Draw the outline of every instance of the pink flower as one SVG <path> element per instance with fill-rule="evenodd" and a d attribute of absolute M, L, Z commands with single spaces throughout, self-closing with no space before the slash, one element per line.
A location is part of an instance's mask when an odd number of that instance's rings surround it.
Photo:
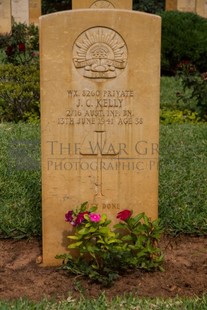
<path fill-rule="evenodd" d="M 92 213 L 89 215 L 91 221 L 94 222 L 99 222 L 101 218 L 101 215 L 100 214 Z"/>
<path fill-rule="evenodd" d="M 117 214 L 117 218 L 121 220 L 125 221 L 131 216 L 132 212 L 129 210 L 124 210 L 122 211 Z"/>

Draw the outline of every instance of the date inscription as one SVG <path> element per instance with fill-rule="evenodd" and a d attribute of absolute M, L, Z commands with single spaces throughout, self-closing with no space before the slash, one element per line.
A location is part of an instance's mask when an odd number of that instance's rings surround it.
<path fill-rule="evenodd" d="M 93 89 L 85 89 L 83 90 L 67 90 L 67 93 L 69 100 L 72 100 L 72 107 L 66 110 L 64 115 L 58 118 L 58 125 L 67 125 L 71 126 L 76 125 L 122 125 L 126 126 L 135 125 L 142 125 L 144 122 L 142 115 L 134 115 L 134 111 L 130 109 L 131 105 L 131 101 L 134 99 L 135 93 L 133 90 L 113 90 L 105 89 L 101 90 Z"/>

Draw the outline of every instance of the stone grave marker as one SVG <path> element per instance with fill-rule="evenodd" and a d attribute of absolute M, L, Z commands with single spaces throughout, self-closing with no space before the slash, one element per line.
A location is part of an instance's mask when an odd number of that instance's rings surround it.
<path fill-rule="evenodd" d="M 166 0 L 165 3 L 165 10 L 168 11 L 177 10 L 177 1 L 179 0 Z"/>
<path fill-rule="evenodd" d="M 177 9 L 178 11 L 189 12 L 196 12 L 196 9 L 195 0 L 178 0 L 177 5 Z"/>
<path fill-rule="evenodd" d="M 197 14 L 198 14 L 203 17 L 207 18 L 207 0 L 197 0 L 196 5 L 196 10 Z"/>
<path fill-rule="evenodd" d="M 39 19 L 39 18 L 41 15 L 41 0 L 12 0 L 12 15 L 15 22 L 20 23 L 25 23 L 28 25 L 34 23 L 32 24 L 38 25 Z"/>
<path fill-rule="evenodd" d="M 32 24 L 38 25 L 39 23 L 39 18 L 41 15 L 41 0 L 30 0 L 29 3 L 29 23 Z"/>
<path fill-rule="evenodd" d="M 195 12 L 196 8 L 196 0 L 166 0 L 165 5 L 166 10 L 176 10 L 186 12 Z"/>
<path fill-rule="evenodd" d="M 132 9 L 132 0 L 72 0 L 72 8 L 75 9 L 87 8 L 100 9 Z"/>
<path fill-rule="evenodd" d="M 0 32 L 1 34 L 5 33 L 9 33 L 11 30 L 11 5 L 10 0 L 0 0 Z"/>
<path fill-rule="evenodd" d="M 166 4 L 165 6 L 166 10 L 176 10 L 184 12 L 193 12 L 203 17 L 207 17 L 207 0 L 166 0 Z"/>
<path fill-rule="evenodd" d="M 16 23 L 26 23 L 28 26 L 29 22 L 29 4 L 28 0 L 12 0 L 12 14 L 13 18 Z"/>
<path fill-rule="evenodd" d="M 64 221 L 64 216 L 67 211 L 75 208 L 87 200 L 90 205 L 97 204 L 99 213 L 105 213 L 115 224 L 117 213 L 125 209 L 133 210 L 135 215 L 143 211 L 154 220 L 158 215 L 158 163 L 159 117 L 160 53 L 161 21 L 159 16 L 125 10 L 113 10 L 82 9 L 46 15 L 40 18 L 41 89 L 42 175 L 43 240 L 43 265 L 56 265 L 61 263 L 54 258 L 57 254 L 66 253 L 68 241 L 66 237 L 70 232 L 71 227 Z"/>

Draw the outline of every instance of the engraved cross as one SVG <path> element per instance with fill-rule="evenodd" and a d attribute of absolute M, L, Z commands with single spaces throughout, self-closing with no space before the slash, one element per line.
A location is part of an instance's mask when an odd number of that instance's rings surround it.
<path fill-rule="evenodd" d="M 95 196 L 104 196 L 103 193 L 103 183 L 102 179 L 103 175 L 102 168 L 103 158 L 109 156 L 110 159 L 112 157 L 110 156 L 115 156 L 119 155 L 119 152 L 115 152 L 111 153 L 107 152 L 104 151 L 105 143 L 105 141 L 103 144 L 103 133 L 106 131 L 100 130 L 93 131 L 97 133 L 97 142 L 96 146 L 93 151 L 91 147 L 92 152 L 90 154 L 89 152 L 87 153 L 80 152 L 81 155 L 84 155 L 97 158 L 97 178 L 95 182 L 95 185 L 97 189 Z"/>

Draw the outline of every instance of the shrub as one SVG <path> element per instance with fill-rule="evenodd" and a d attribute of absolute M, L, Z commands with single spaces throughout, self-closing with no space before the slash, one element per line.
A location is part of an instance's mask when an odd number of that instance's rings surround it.
<path fill-rule="evenodd" d="M 180 99 L 188 105 L 189 101 L 191 102 L 190 107 L 192 111 L 195 111 L 200 118 L 207 120 L 207 72 L 205 72 L 201 74 L 197 71 L 195 65 L 194 67 L 191 63 L 184 61 L 186 62 L 182 62 L 179 66 L 179 73 L 182 83 L 183 89 L 183 93 L 179 93 L 179 99 Z M 191 90 L 190 93 L 188 91 L 186 94 L 186 90 Z M 195 100 L 190 100 L 193 99 Z"/>
<path fill-rule="evenodd" d="M 154 13 L 159 12 L 163 10 L 164 10 L 164 6 L 165 2 L 164 0 L 134 0 L 133 3 L 133 9 L 136 10 L 142 11 L 150 13 Z"/>
<path fill-rule="evenodd" d="M 167 74 L 174 74 L 176 69 L 176 65 L 182 61 L 187 60 L 197 67 L 197 69 L 201 72 L 207 71 L 207 20 L 193 13 L 185 12 L 171 11 L 161 12 L 160 15 L 162 18 L 162 56 L 161 61 L 162 69 L 162 73 Z"/>
<path fill-rule="evenodd" d="M 72 8 L 72 0 L 52 0 L 54 1 L 48 0 L 42 0 L 42 10 L 43 14 L 47 14 L 58 11 L 68 10 Z"/>
<path fill-rule="evenodd" d="M 6 65 L 0 65 L 0 120 L 9 121 L 26 121 L 31 118 L 38 119 L 40 114 L 39 109 L 39 70 L 36 65 L 26 66 L 15 66 L 11 64 Z"/>
<path fill-rule="evenodd" d="M 143 213 L 133 217 L 131 210 L 123 210 L 117 214 L 117 218 L 120 222 L 111 228 L 109 225 L 111 221 L 107 219 L 106 214 L 101 214 L 95 213 L 98 207 L 94 206 L 87 210 L 87 201 L 77 209 L 68 211 L 65 215 L 65 220 L 71 224 L 75 228 L 75 233 L 67 237 L 73 241 L 67 248 L 78 250 L 78 258 L 73 257 L 68 253 L 55 257 L 64 259 L 64 267 L 62 268 L 77 274 L 87 275 L 91 279 L 99 282 L 107 286 L 111 284 L 119 276 L 120 272 L 128 271 L 138 269 L 150 270 L 161 269 L 163 257 L 158 247 L 158 243 L 162 230 L 158 224 L 158 220 L 152 221 Z"/>
<path fill-rule="evenodd" d="M 39 52 L 38 54 L 39 46 L 39 42 L 38 27 L 32 24 L 28 26 L 26 24 L 18 23 L 13 23 L 12 30 L 10 35 L 5 38 L 7 38 L 4 42 L 3 38 L 2 40 L 4 44 L 1 46 L 5 48 L 5 57 L 4 62 L 9 63 L 16 65 L 22 65 L 38 63 L 39 61 Z"/>
<path fill-rule="evenodd" d="M 160 120 L 161 124 L 167 125 L 172 124 L 178 124 L 191 123 L 196 124 L 200 122 L 201 122 L 201 118 L 198 115 L 198 113 L 194 112 L 191 111 L 186 109 L 182 111 L 183 110 L 176 110 L 162 109 L 160 112 Z"/>

